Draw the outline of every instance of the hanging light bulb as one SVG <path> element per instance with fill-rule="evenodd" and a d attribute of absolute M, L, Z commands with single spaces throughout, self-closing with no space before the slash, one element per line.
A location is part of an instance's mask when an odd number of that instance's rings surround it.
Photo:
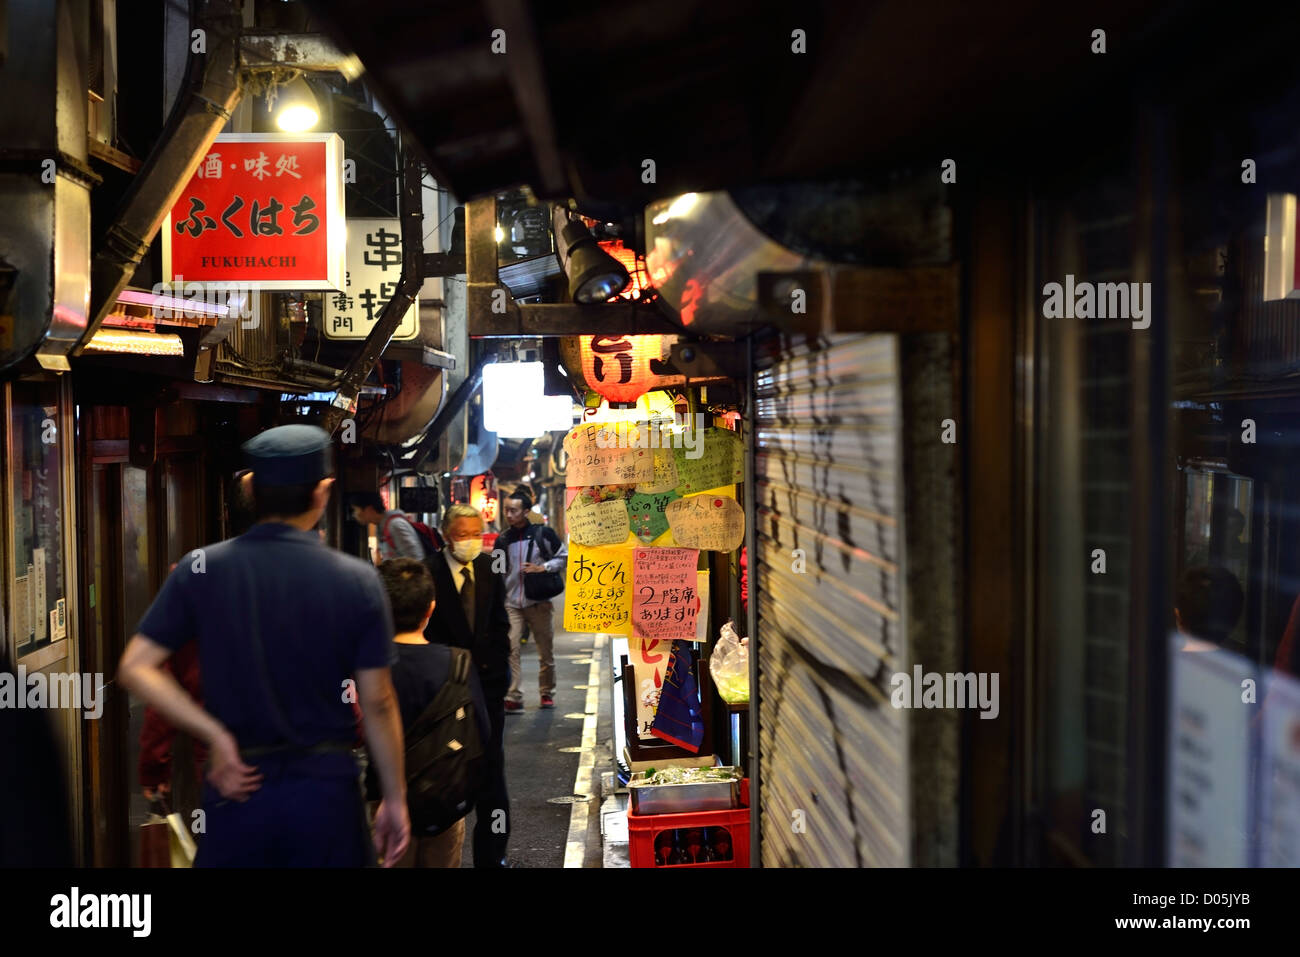
<path fill-rule="evenodd" d="M 313 129 L 319 121 L 319 107 L 316 99 L 304 77 L 300 76 L 284 86 L 277 99 L 276 110 L 276 124 L 283 132 L 298 133 Z"/>

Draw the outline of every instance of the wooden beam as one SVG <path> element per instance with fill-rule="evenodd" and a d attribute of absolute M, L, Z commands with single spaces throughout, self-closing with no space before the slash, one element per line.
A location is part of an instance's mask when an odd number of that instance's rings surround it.
<path fill-rule="evenodd" d="M 978 720 L 970 710 L 965 715 L 963 830 L 966 864 L 984 867 L 1017 864 L 1022 812 L 1017 747 L 1025 747 L 1022 733 L 1029 677 L 1016 651 L 1025 627 L 1020 614 L 1024 581 L 1017 536 L 1024 511 L 1016 467 L 1016 429 L 1017 203 L 1012 195 L 995 194 L 980 198 L 975 205 L 970 233 L 980 239 L 971 243 L 969 324 L 964 339 L 967 376 L 964 380 L 966 416 L 957 415 L 965 462 L 965 666 L 972 671 L 1000 675 L 1004 692 L 999 721 Z"/>
<path fill-rule="evenodd" d="M 474 285 L 468 290 L 467 299 L 470 336 L 474 338 L 508 337 L 521 338 L 594 334 L 612 335 L 675 334 L 683 330 L 659 312 L 654 306 L 629 302 L 590 304 L 563 303 L 559 304 L 517 304 L 507 298 L 504 312 L 493 312 L 493 288 Z"/>
<path fill-rule="evenodd" d="M 955 334 L 958 326 L 960 269 L 956 263 L 938 266 L 899 268 L 836 267 L 778 272 L 758 273 L 758 297 L 763 317 L 782 330 L 818 334 L 834 332 L 944 332 Z"/>
<path fill-rule="evenodd" d="M 133 175 L 139 173 L 142 166 L 142 162 L 126 153 L 92 138 L 88 140 L 89 155 Z"/>
<path fill-rule="evenodd" d="M 567 190 L 563 167 L 558 150 L 540 48 L 535 38 L 538 32 L 532 23 L 522 0 L 487 0 L 485 5 L 492 23 L 505 31 L 507 48 L 503 56 L 510 85 L 524 124 L 541 179 L 536 186 L 539 192 L 550 197 L 561 197 Z"/>

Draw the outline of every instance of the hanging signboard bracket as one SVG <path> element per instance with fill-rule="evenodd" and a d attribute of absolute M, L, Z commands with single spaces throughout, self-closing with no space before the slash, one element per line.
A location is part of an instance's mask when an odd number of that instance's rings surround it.
<path fill-rule="evenodd" d="M 469 202 L 466 207 L 466 231 L 467 305 L 469 333 L 472 338 L 506 337 L 514 338 L 585 335 L 632 335 L 681 333 L 682 329 L 649 304 L 623 301 L 597 304 L 561 303 L 545 304 L 517 304 L 499 275 L 496 237 L 496 197 L 489 196 Z"/>

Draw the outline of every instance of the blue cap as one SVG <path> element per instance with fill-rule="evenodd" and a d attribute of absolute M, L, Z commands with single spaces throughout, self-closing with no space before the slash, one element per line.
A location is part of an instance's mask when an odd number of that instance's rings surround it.
<path fill-rule="evenodd" d="M 242 445 L 249 469 L 253 470 L 255 483 L 262 486 L 300 485 L 317 482 L 333 474 L 333 450 L 330 435 L 318 426 L 296 424 L 276 427 L 263 432 Z"/>

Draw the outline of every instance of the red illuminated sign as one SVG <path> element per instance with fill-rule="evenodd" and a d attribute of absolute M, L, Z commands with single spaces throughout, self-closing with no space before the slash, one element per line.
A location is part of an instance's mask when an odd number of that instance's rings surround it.
<path fill-rule="evenodd" d="M 172 282 L 237 283 L 267 290 L 342 290 L 345 266 L 345 225 L 342 180 L 342 140 L 336 133 L 320 134 L 225 134 L 218 136 L 173 207 L 164 226 L 164 276 Z"/>

